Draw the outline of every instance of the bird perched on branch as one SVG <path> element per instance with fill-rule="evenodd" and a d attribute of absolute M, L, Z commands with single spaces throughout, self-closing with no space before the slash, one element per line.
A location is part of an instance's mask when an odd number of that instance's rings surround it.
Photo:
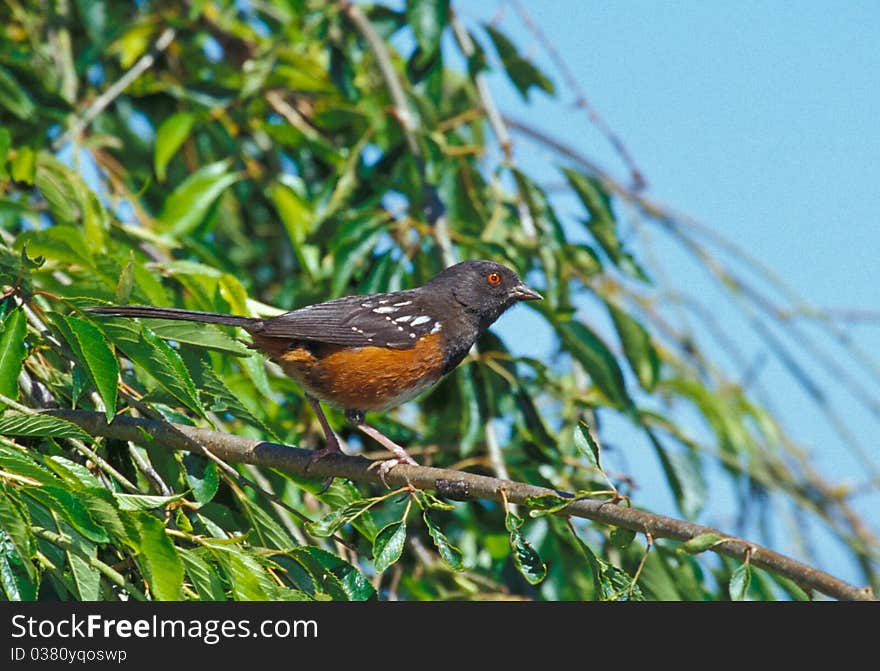
<path fill-rule="evenodd" d="M 327 445 L 313 454 L 312 461 L 341 450 L 340 441 L 320 407 L 320 401 L 342 408 L 348 421 L 395 455 L 379 464 L 379 475 L 383 482 L 388 471 L 398 463 L 417 464 L 402 447 L 365 422 L 364 412 L 388 410 L 420 395 L 460 364 L 476 340 L 502 313 L 519 301 L 541 299 L 540 294 L 526 286 L 511 268 L 484 259 L 453 264 L 419 288 L 388 293 L 348 296 L 302 308 L 266 319 L 152 306 L 98 306 L 85 309 L 89 313 L 111 317 L 143 317 L 217 324 L 240 327 L 251 335 L 253 348 L 267 355 L 302 387 L 324 431 Z"/>

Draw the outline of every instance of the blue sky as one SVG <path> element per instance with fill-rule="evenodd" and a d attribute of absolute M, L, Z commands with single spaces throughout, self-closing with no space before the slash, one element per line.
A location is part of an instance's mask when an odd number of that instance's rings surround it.
<path fill-rule="evenodd" d="M 737 243 L 772 269 L 815 307 L 880 309 L 880 65 L 880 2 L 762 2 L 714 3 L 635 0 L 604 3 L 569 0 L 521 3 L 552 41 L 590 101 L 624 143 L 649 182 L 647 196 L 694 217 Z M 686 287 L 707 301 L 727 334 L 754 361 L 765 361 L 760 377 L 767 399 L 822 471 L 834 482 L 864 483 L 865 470 L 782 367 L 767 357 L 752 330 L 686 255 L 654 233 L 654 252 L 663 260 L 669 285 Z M 582 112 L 570 106 L 575 97 L 511 5 L 494 0 L 458 2 L 455 7 L 468 24 L 492 19 L 555 81 L 560 97 L 555 101 L 535 93 L 528 108 L 503 77 L 492 77 L 492 91 L 502 110 L 557 135 L 625 181 L 627 173 L 617 154 Z M 838 389 L 828 396 L 835 413 L 857 438 L 876 464 L 878 416 Z M 674 512 L 667 494 L 650 490 L 657 473 L 651 457 L 630 456 L 625 461 L 643 482 L 638 501 L 661 512 Z M 534 176 L 559 184 L 559 176 L 548 170 L 553 158 L 528 142 L 518 139 L 514 156 Z M 880 323 L 842 325 L 847 335 L 871 356 L 880 350 Z M 816 532 L 822 568 L 858 583 L 858 570 L 843 561 L 833 547 L 822 547 L 822 532 Z M 545 345 L 540 338 L 522 344 L 520 320 L 512 316 L 496 328 L 510 344 L 535 353 Z M 730 527 L 729 491 L 713 490 L 708 522 Z M 843 357 L 845 370 L 863 383 L 867 398 L 880 403 L 880 385 Z M 857 498 L 856 506 L 878 532 L 880 495 Z M 806 370 L 827 390 L 832 390 L 835 376 L 809 363 Z M 578 214 L 575 201 L 560 200 L 562 213 Z M 841 354 L 832 342 L 817 340 L 829 354 Z M 586 310 L 585 319 L 603 318 Z M 799 549 L 775 546 L 798 555 Z"/>

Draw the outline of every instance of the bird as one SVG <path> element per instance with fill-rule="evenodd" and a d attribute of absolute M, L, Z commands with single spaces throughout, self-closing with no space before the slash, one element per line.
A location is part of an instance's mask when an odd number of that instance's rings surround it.
<path fill-rule="evenodd" d="M 399 463 L 418 465 L 404 448 L 364 421 L 366 412 L 383 412 L 416 398 L 438 383 L 462 362 L 476 341 L 505 311 L 520 301 L 542 300 L 540 293 L 528 287 L 510 267 L 488 260 L 468 260 L 449 266 L 420 287 L 400 291 L 347 296 L 307 306 L 269 318 L 263 318 L 144 305 L 102 305 L 85 308 L 86 312 L 103 317 L 148 318 L 186 321 L 240 327 L 250 335 L 253 344 L 248 345 L 276 362 L 302 389 L 323 430 L 326 446 L 313 452 L 309 464 L 328 455 L 343 452 L 340 440 L 321 407 L 321 402 L 342 409 L 348 422 L 388 450 L 394 456 L 377 462 L 380 481 Z"/>

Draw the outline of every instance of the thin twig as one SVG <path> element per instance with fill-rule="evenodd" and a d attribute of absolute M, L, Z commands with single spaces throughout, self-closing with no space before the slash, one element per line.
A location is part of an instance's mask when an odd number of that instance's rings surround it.
<path fill-rule="evenodd" d="M 591 123 L 593 123 L 613 147 L 629 170 L 632 182 L 631 190 L 637 192 L 647 188 L 647 183 L 642 172 L 638 167 L 634 159 L 620 138 L 610 127 L 587 98 L 581 85 L 555 47 L 552 42 L 517 0 L 511 0 L 511 3 L 527 27 L 544 49 L 562 76 L 568 86 L 574 93 L 576 97 L 574 104 L 576 108 L 585 110 Z"/>

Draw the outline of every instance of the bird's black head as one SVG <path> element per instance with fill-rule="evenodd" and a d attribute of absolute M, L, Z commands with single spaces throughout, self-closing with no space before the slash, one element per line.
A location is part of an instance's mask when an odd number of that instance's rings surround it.
<path fill-rule="evenodd" d="M 504 311 L 521 300 L 538 300 L 542 298 L 540 294 L 526 286 L 515 272 L 506 266 L 488 260 L 473 260 L 459 263 L 449 267 L 426 284 L 426 288 L 449 291 L 457 302 L 461 304 L 480 330 L 488 328 Z"/>

